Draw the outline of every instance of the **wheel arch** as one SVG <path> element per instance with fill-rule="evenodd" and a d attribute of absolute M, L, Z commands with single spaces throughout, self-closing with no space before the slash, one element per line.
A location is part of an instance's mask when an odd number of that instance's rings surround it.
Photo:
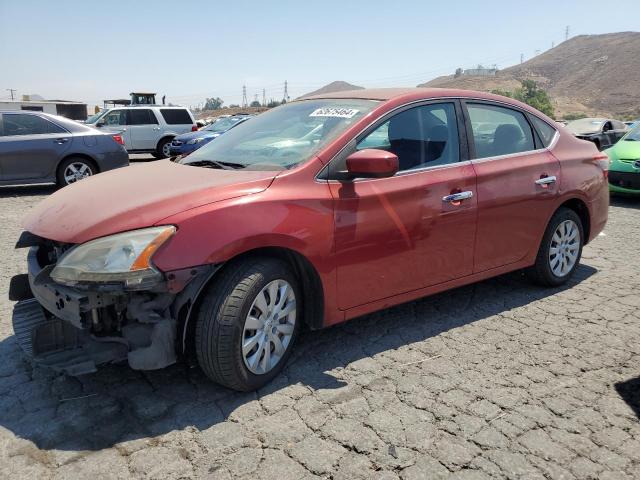
<path fill-rule="evenodd" d="M 163 141 L 168 140 L 172 141 L 174 137 L 175 139 L 176 134 L 173 134 L 165 133 L 158 141 L 156 144 L 156 150 L 158 150 L 160 146 Z"/>
<path fill-rule="evenodd" d="M 55 172 L 57 176 L 57 174 L 63 162 L 64 162 L 70 158 L 82 158 L 91 162 L 91 164 L 95 167 L 96 171 L 95 173 L 100 173 L 100 168 L 98 163 L 95 158 L 85 153 L 68 153 L 58 161 L 56 165 Z"/>
<path fill-rule="evenodd" d="M 590 237 L 591 227 L 591 221 L 589 209 L 585 201 L 577 197 L 573 197 L 564 201 L 553 213 L 554 214 L 561 208 L 567 208 L 574 211 L 580 219 L 582 224 L 584 236 L 584 246 L 588 243 Z"/>
<path fill-rule="evenodd" d="M 313 330 L 322 328 L 324 321 L 324 288 L 319 274 L 315 267 L 304 255 L 290 248 L 272 246 L 255 248 L 238 254 L 221 264 L 214 266 L 204 281 L 189 305 L 182 305 L 177 314 L 178 319 L 177 323 L 179 347 L 184 354 L 192 351 L 195 329 L 195 323 L 194 318 L 203 299 L 203 293 L 207 286 L 216 281 L 222 272 L 232 267 L 239 262 L 251 257 L 270 258 L 276 258 L 286 262 L 293 271 L 301 286 L 303 299 L 303 323 Z"/>

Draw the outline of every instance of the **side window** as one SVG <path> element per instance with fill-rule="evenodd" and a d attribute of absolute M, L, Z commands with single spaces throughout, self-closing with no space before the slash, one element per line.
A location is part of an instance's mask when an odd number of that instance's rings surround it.
<path fill-rule="evenodd" d="M 3 119 L 4 129 L 3 136 L 24 135 L 47 134 L 56 133 L 68 133 L 67 131 L 43 118 L 37 115 L 17 114 L 4 114 Z"/>
<path fill-rule="evenodd" d="M 397 154 L 399 161 L 399 170 L 403 171 L 458 162 L 460 158 L 457 123 L 454 103 L 440 103 L 412 108 L 396 114 L 357 143 L 357 150 L 372 148 L 385 150 Z"/>
<path fill-rule="evenodd" d="M 482 158 L 505 155 L 535 150 L 533 135 L 531 128 L 524 114 L 518 111 L 505 107 L 483 104 L 467 104 L 472 130 L 477 158 Z"/>
<path fill-rule="evenodd" d="M 538 133 L 545 147 L 548 147 L 555 135 L 556 131 L 554 128 L 544 121 L 533 115 L 530 116 L 530 117 L 534 126 Z"/>
<path fill-rule="evenodd" d="M 161 109 L 160 111 L 166 123 L 170 125 L 189 125 L 193 124 L 191 117 L 186 109 L 177 109 Z"/>
<path fill-rule="evenodd" d="M 114 110 L 106 114 L 101 120 L 105 125 L 110 126 L 123 126 L 127 124 L 126 119 L 126 110 Z"/>
<path fill-rule="evenodd" d="M 127 111 L 129 115 L 128 124 L 130 125 L 141 125 L 158 124 L 157 120 L 153 112 L 149 109 L 132 109 Z"/>

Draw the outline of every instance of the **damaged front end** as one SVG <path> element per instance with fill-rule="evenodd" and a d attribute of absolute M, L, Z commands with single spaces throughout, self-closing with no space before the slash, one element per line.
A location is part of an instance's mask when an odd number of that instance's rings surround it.
<path fill-rule="evenodd" d="M 160 272 L 152 267 L 151 258 L 154 252 L 169 235 L 160 242 L 140 242 L 137 237 L 119 245 L 106 237 L 112 244 L 100 245 L 96 240 L 92 250 L 84 247 L 92 242 L 78 246 L 52 241 L 24 232 L 15 248 L 30 248 L 28 255 L 28 274 L 17 275 L 11 281 L 9 299 L 17 301 L 13 313 L 13 327 L 18 341 L 25 353 L 35 363 L 71 375 L 80 375 L 96 371 L 98 365 L 126 361 L 135 370 L 151 370 L 165 367 L 176 362 L 178 353 L 184 350 L 186 325 L 197 294 L 215 270 L 215 266 L 200 266 L 172 272 Z M 131 263 L 127 272 L 122 272 L 127 262 Z M 96 257 L 100 266 L 96 267 Z"/>

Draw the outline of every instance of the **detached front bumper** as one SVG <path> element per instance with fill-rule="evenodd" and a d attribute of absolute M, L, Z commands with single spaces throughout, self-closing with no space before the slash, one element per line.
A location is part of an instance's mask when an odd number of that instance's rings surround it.
<path fill-rule="evenodd" d="M 123 286 L 102 284 L 91 288 L 71 287 L 58 284 L 49 276 L 55 265 L 41 265 L 43 255 L 38 252 L 43 245 L 31 246 L 28 256 L 28 273 L 14 277 L 11 282 L 9 298 L 18 301 L 14 307 L 12 319 L 15 334 L 25 354 L 37 364 L 72 375 L 79 375 L 94 372 L 100 364 L 128 361 L 131 368 L 142 370 L 158 369 L 175 363 L 181 342 L 178 333 L 178 324 L 187 320 L 196 295 L 212 267 L 198 267 L 172 273 L 147 291 L 126 291 Z"/>

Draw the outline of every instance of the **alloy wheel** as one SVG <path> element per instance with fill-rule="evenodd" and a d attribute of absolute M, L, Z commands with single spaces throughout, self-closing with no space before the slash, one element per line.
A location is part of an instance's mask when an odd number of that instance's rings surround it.
<path fill-rule="evenodd" d="M 573 220 L 565 220 L 559 224 L 551 239 L 551 243 L 549 251 L 549 263 L 552 273 L 558 277 L 563 277 L 572 271 L 577 261 L 581 242 L 580 233 L 578 226 Z"/>
<path fill-rule="evenodd" d="M 171 146 L 171 142 L 165 142 L 162 146 L 162 152 L 165 157 L 169 157 L 171 152 L 170 151 Z"/>
<path fill-rule="evenodd" d="M 88 177 L 92 175 L 93 173 L 90 166 L 84 163 L 80 162 L 73 162 L 66 167 L 64 171 L 64 179 L 66 184 L 71 184 Z"/>
<path fill-rule="evenodd" d="M 278 279 L 268 283 L 258 294 L 254 300 L 245 321 L 242 339 L 242 354 L 245 366 L 253 373 L 259 375 L 267 373 L 277 365 L 289 347 L 295 329 L 296 315 L 296 299 L 294 289 L 287 281 Z"/>

